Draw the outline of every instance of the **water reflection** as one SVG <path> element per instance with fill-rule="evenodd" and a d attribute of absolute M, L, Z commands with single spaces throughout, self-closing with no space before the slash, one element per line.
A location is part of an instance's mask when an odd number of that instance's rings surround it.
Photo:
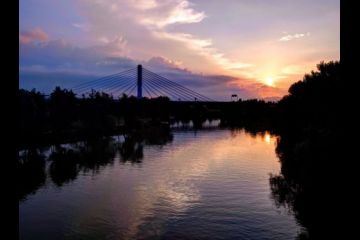
<path fill-rule="evenodd" d="M 73 144 L 66 146 L 57 145 L 52 148 L 51 153 L 47 159 L 51 162 L 49 171 L 51 179 L 57 186 L 60 186 L 76 179 L 80 171 L 84 173 L 90 172 L 94 174 L 98 173 L 101 167 L 113 162 L 116 151 L 117 141 L 116 143 L 112 137 L 100 137 L 102 138 L 87 139 L 86 141 Z"/>
<path fill-rule="evenodd" d="M 62 148 L 61 146 L 56 146 L 54 151 L 52 151 L 50 156 L 48 157 L 51 162 L 50 169 L 49 171 L 51 179 L 57 186 L 61 186 L 64 184 L 76 179 L 77 175 L 80 170 L 78 164 L 78 154 L 71 149 Z"/>
<path fill-rule="evenodd" d="M 187 239 L 191 238 L 204 239 L 230 239 L 257 238 L 266 239 L 274 237 L 278 239 L 288 239 L 295 236 L 298 228 L 290 216 L 278 212 L 269 197 L 270 193 L 268 178 L 270 172 L 275 174 L 279 172 L 280 167 L 274 152 L 274 145 L 267 143 L 276 143 L 276 137 L 267 132 L 256 134 L 238 129 L 230 130 L 198 130 L 196 135 L 189 131 L 175 131 L 175 137 L 168 131 L 159 131 L 155 134 L 134 132 L 119 136 L 88 140 L 74 144 L 54 146 L 49 150 L 48 159 L 50 164 L 49 175 L 53 183 L 62 190 L 42 192 L 20 205 L 20 232 L 25 237 L 61 239 L 88 238 L 109 239 Z M 50 232 L 39 223 L 49 222 L 48 229 L 56 228 L 57 233 Z M 35 208 L 39 219 L 28 213 Z M 31 229 L 27 228 L 29 222 L 35 222 Z M 96 174 L 96 178 L 89 177 Z"/>
<path fill-rule="evenodd" d="M 250 136 L 254 139 L 264 142 L 267 144 L 274 144 L 276 143 L 278 138 L 277 135 L 274 134 L 269 131 L 254 131 L 253 129 L 243 128 L 232 128 L 230 129 L 231 135 L 231 137 L 234 138 L 238 136 L 240 134 L 245 134 Z"/>
<path fill-rule="evenodd" d="M 25 150 L 19 153 L 18 168 L 18 199 L 21 201 L 26 199 L 27 195 L 35 193 L 37 189 L 38 189 L 44 185 L 46 180 L 45 165 L 45 157 L 42 153 L 42 149 L 30 148 L 32 149 Z"/>
<path fill-rule="evenodd" d="M 274 202 L 278 208 L 284 207 L 290 211 L 295 217 L 298 223 L 299 223 L 304 227 L 297 237 L 297 239 L 317 239 L 317 230 L 319 223 L 324 222 L 319 215 L 319 206 L 314 209 L 314 201 L 317 195 L 313 190 L 315 190 L 309 184 L 302 181 L 303 177 L 302 175 L 306 172 L 303 165 L 304 161 L 301 160 L 302 164 L 298 165 L 299 158 L 304 157 L 300 145 L 295 148 L 295 142 L 293 142 L 285 136 L 283 136 L 278 138 L 276 150 L 277 155 L 281 163 L 281 173 L 277 174 L 271 174 L 269 180 L 271 191 L 271 195 Z M 299 151 L 295 155 L 295 151 Z M 320 237 L 324 232 L 319 235 Z"/>
<path fill-rule="evenodd" d="M 276 205 L 280 207 L 285 206 L 295 216 L 297 221 L 304 227 L 303 231 L 298 236 L 299 239 L 319 239 L 330 233 L 329 226 L 331 226 L 336 222 L 332 215 L 333 207 L 326 204 L 338 194 L 336 184 L 337 179 L 334 175 L 334 172 L 325 170 L 331 164 L 337 165 L 342 156 L 339 150 L 338 139 L 343 139 L 324 131 L 320 132 L 304 137 L 299 137 L 299 132 L 290 132 L 282 133 L 277 141 L 276 150 L 277 155 L 281 163 L 281 171 L 279 174 L 271 175 L 269 180 L 271 188 L 272 196 Z M 331 192 L 326 188 L 331 186 Z"/>
<path fill-rule="evenodd" d="M 102 167 L 113 164 L 116 154 L 120 156 L 120 162 L 124 163 L 129 162 L 133 164 L 141 163 L 144 155 L 143 150 L 144 145 L 163 145 L 172 141 L 173 137 L 169 129 L 148 129 L 148 131 L 128 133 L 122 136 L 90 138 L 80 142 L 69 144 L 56 145 L 49 147 L 49 153 L 45 154 L 43 149 L 34 148 L 20 151 L 18 163 L 20 177 L 18 191 L 19 201 L 23 201 L 28 194 L 35 193 L 35 191 L 45 184 L 47 175 L 45 169 L 46 161 L 50 162 L 48 174 L 51 180 L 56 186 L 60 187 L 77 179 L 79 173 L 95 175 L 99 173 Z"/>
<path fill-rule="evenodd" d="M 199 129 L 218 129 L 221 123 L 219 119 L 204 119 L 200 120 L 180 120 L 174 121 L 172 122 L 170 127 L 173 129 L 192 129 L 190 130 Z"/>
<path fill-rule="evenodd" d="M 121 161 L 124 162 L 131 161 L 129 162 L 136 163 L 140 163 L 143 157 L 143 144 L 141 141 L 137 141 L 132 137 L 128 137 L 130 136 L 126 137 L 125 136 L 125 141 L 120 145 L 120 149 Z"/>

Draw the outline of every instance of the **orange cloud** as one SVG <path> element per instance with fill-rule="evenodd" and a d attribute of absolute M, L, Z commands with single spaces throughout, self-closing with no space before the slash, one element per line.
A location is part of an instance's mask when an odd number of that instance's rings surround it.
<path fill-rule="evenodd" d="M 44 42 L 49 40 L 48 34 L 41 29 L 39 28 L 35 28 L 35 29 L 28 31 L 22 31 L 19 35 L 19 40 L 21 44 L 27 44 L 31 42 L 38 41 Z"/>

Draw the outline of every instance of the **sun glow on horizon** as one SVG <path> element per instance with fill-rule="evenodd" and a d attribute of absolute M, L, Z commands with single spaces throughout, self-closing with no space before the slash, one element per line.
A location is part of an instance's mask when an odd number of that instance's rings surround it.
<path fill-rule="evenodd" d="M 274 79 L 271 77 L 267 77 L 265 80 L 265 84 L 269 86 L 274 86 Z"/>
<path fill-rule="evenodd" d="M 271 142 L 271 137 L 269 133 L 266 133 L 264 137 L 265 142 L 268 144 L 272 143 Z"/>

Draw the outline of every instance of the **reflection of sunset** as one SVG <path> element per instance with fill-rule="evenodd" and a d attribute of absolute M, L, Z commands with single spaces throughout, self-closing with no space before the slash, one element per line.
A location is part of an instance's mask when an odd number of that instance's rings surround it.
<path fill-rule="evenodd" d="M 269 173 L 277 174 L 280 170 L 280 164 L 276 156 L 273 143 L 275 137 L 266 132 L 261 133 L 247 132 L 243 130 L 206 130 L 195 132 L 175 132 L 173 143 L 161 146 L 145 145 L 143 150 L 144 156 L 141 164 L 130 164 L 119 161 L 120 156 L 115 157 L 114 164 L 105 166 L 95 179 L 91 173 L 82 175 L 71 184 L 64 186 L 71 194 L 48 191 L 52 199 L 62 198 L 57 207 L 62 213 L 66 209 L 72 213 L 72 207 L 76 208 L 78 215 L 70 221 L 77 223 L 71 226 L 70 238 L 81 232 L 85 236 L 93 233 L 88 230 L 94 226 L 103 234 L 110 235 L 117 239 L 148 239 L 156 237 L 174 228 L 181 229 L 191 228 L 195 231 L 204 231 L 218 224 L 227 224 L 229 217 L 235 222 L 240 222 L 245 218 L 253 222 L 249 226 L 257 226 L 260 219 L 269 218 L 273 219 L 278 216 L 269 198 L 271 191 L 269 184 Z M 292 231 L 297 229 L 295 222 L 290 218 L 288 222 L 293 225 Z M 265 213 L 261 215 L 248 215 L 254 211 Z M 53 207 L 44 209 L 49 211 L 50 216 L 54 211 Z M 75 199 L 86 199 L 85 204 Z M 68 201 L 69 197 L 76 201 Z M 49 197 L 43 200 L 48 202 Z"/>
<path fill-rule="evenodd" d="M 136 190 L 131 201 L 134 209 L 131 215 L 127 217 L 129 224 L 128 238 L 131 238 L 144 233 L 141 226 L 145 223 L 144 216 L 151 216 L 157 224 L 163 225 L 157 217 L 160 211 L 163 218 L 166 210 L 171 209 L 171 214 L 183 214 L 203 202 L 202 184 L 209 184 L 214 191 L 222 191 L 219 189 L 232 189 L 245 188 L 241 191 L 245 192 L 253 187 L 260 187 L 257 185 L 264 181 L 264 187 L 268 188 L 267 177 L 269 172 L 277 171 L 279 167 L 273 145 L 270 145 L 273 137 L 268 133 L 251 136 L 241 130 L 231 132 L 232 136 L 230 139 L 227 131 L 199 134 L 194 138 L 191 134 L 179 136 L 177 142 L 171 147 L 171 151 L 166 150 L 167 146 L 160 152 L 153 149 L 147 149 L 147 157 L 153 159 L 146 167 L 147 171 L 145 179 L 142 174 L 131 180 L 126 180 L 133 184 Z M 248 178 L 243 182 L 244 175 Z M 145 165 L 148 159 L 143 159 Z"/>

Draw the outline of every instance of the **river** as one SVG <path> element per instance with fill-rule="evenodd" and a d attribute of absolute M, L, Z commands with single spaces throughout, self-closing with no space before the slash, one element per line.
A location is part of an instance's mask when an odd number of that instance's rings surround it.
<path fill-rule="evenodd" d="M 116 136 L 93 142 L 70 144 L 49 147 L 36 152 L 38 164 L 28 164 L 23 171 L 39 179 L 30 181 L 23 177 L 23 192 L 19 201 L 19 239 L 208 239 L 295 239 L 301 230 L 293 215 L 285 208 L 275 205 L 269 184 L 270 174 L 280 174 L 280 163 L 275 153 L 276 137 L 267 132 L 255 134 L 251 134 L 241 130 L 218 129 L 209 127 L 201 130 L 183 129 L 175 129 L 161 140 L 148 139 L 140 141 L 126 139 L 122 136 Z"/>

